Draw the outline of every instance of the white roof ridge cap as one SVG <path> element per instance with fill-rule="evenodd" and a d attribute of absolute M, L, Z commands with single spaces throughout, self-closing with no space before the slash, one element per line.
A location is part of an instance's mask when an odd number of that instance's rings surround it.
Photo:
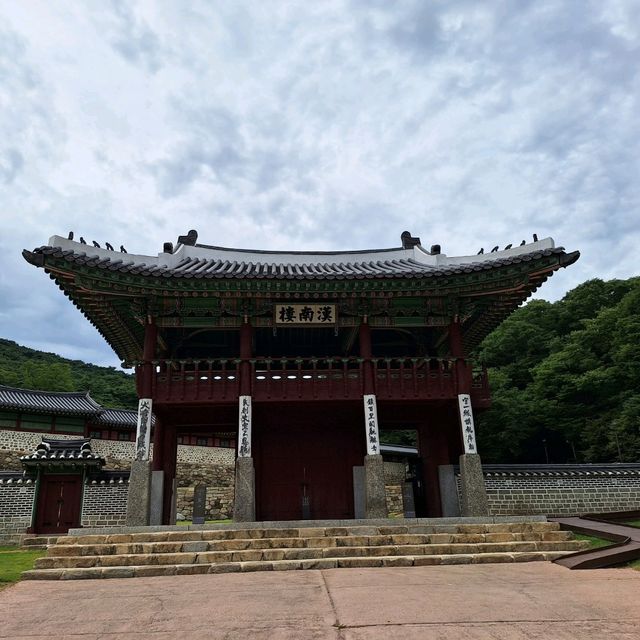
<path fill-rule="evenodd" d="M 446 262 L 453 264 L 464 264 L 488 262 L 505 258 L 510 258 L 533 253 L 537 251 L 542 251 L 555 248 L 555 243 L 552 237 L 547 237 L 534 242 L 523 245 L 516 246 L 509 249 L 505 249 L 494 252 L 486 252 L 482 254 L 461 256 L 454 256 L 448 257 Z"/>
<path fill-rule="evenodd" d="M 167 255 L 161 253 L 156 256 L 151 256 L 139 254 L 125 253 L 116 250 L 112 251 L 104 248 L 98 248 L 88 244 L 84 244 L 55 235 L 49 238 L 49 247 L 59 248 L 63 250 L 69 250 L 75 253 L 85 253 L 88 260 L 96 258 L 115 260 L 119 259 L 126 263 L 131 262 L 138 265 L 145 264 L 148 266 L 165 266 L 160 260 L 160 256 Z"/>
<path fill-rule="evenodd" d="M 361 263 L 381 260 L 400 259 L 406 259 L 414 257 L 414 250 L 401 248 L 377 250 L 322 252 L 278 252 L 255 250 L 240 250 L 194 246 L 183 246 L 179 248 L 184 252 L 183 258 L 218 260 L 243 263 L 286 265 L 347 264 Z M 424 258 L 419 261 L 424 262 Z"/>

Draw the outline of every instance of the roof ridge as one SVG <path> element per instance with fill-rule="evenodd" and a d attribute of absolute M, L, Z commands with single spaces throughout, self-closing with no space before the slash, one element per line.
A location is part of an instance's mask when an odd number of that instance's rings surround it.
<path fill-rule="evenodd" d="M 53 391 L 30 389 L 0 384 L 0 390 L 6 390 L 20 392 L 33 393 L 41 395 L 50 395 L 71 396 L 84 397 L 100 406 L 90 395 L 90 391 Z"/>

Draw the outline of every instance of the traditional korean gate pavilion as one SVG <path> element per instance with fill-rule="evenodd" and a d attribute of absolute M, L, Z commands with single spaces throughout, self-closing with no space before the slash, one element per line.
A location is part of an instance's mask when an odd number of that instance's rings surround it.
<path fill-rule="evenodd" d="M 214 433 L 237 433 L 235 518 L 239 520 L 351 518 L 354 514 L 353 469 L 365 465 L 366 517 L 384 517 L 386 512 L 379 428 L 418 430 L 426 499 L 418 508 L 423 515 L 441 515 L 438 467 L 461 459 L 464 513 L 474 514 L 474 505 L 464 505 L 465 496 L 484 491 L 473 431 L 473 411 L 491 404 L 486 374 L 474 368 L 467 354 L 556 270 L 577 261 L 579 252 L 567 253 L 548 239 L 482 255 L 447 257 L 436 244 L 426 251 L 419 239 L 404 231 L 401 248 L 342 252 L 279 252 L 238 250 L 198 244 L 194 230 L 155 256 L 126 254 L 92 247 L 54 235 L 47 246 L 22 253 L 29 263 L 42 267 L 101 333 L 127 366 L 135 366 L 140 400 L 136 461 L 133 466 L 130 492 L 131 522 L 148 523 L 149 445 L 152 410 L 156 417 L 152 467 L 164 476 L 163 522 L 170 521 L 172 480 L 175 476 L 177 437 L 180 432 L 207 429 Z"/>

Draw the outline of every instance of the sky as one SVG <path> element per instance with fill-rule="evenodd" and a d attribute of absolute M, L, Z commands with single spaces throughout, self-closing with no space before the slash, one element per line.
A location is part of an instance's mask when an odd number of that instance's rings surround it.
<path fill-rule="evenodd" d="M 119 366 L 117 358 L 96 331 L 42 271 L 24 262 L 20 252 L 46 244 L 51 235 L 75 235 L 154 256 L 164 244 L 195 228 L 202 244 L 278 250 L 328 250 L 397 247 L 405 229 L 449 255 L 474 255 L 479 249 L 550 236 L 568 251 L 581 250 L 579 263 L 555 274 L 537 295 L 553 301 L 589 278 L 624 278 L 637 275 L 640 229 L 640 3 L 636 0 L 451 0 L 195 1 L 90 0 L 77 3 L 0 0 L 0 300 L 0 336 L 27 346 L 102 365 Z"/>

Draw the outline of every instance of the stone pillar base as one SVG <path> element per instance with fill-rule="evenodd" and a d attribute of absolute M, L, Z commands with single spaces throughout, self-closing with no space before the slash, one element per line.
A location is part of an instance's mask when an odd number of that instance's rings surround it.
<path fill-rule="evenodd" d="M 366 455 L 364 459 L 365 479 L 365 517 L 369 519 L 388 517 L 386 498 L 384 475 L 384 465 L 382 455 L 378 454 Z"/>
<path fill-rule="evenodd" d="M 233 519 L 236 522 L 250 522 L 255 521 L 255 477 L 252 457 L 237 457 L 235 465 L 235 489 Z"/>
<path fill-rule="evenodd" d="M 459 457 L 460 471 L 460 491 L 461 495 L 460 504 L 461 515 L 466 517 L 477 516 L 489 516 L 488 501 L 480 457 L 478 454 L 464 454 Z"/>
<path fill-rule="evenodd" d="M 150 504 L 151 482 L 152 475 L 151 470 L 151 462 L 147 460 L 145 461 L 133 461 L 131 467 L 130 477 L 127 500 L 127 505 L 126 526 L 148 526 L 150 521 Z"/>

